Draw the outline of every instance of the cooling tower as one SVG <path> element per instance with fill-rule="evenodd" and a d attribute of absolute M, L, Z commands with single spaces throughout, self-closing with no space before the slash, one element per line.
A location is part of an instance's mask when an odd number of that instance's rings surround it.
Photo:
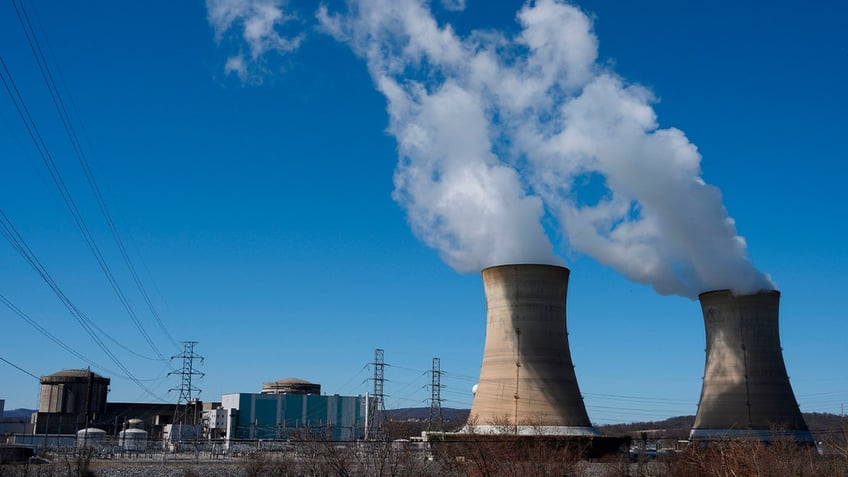
<path fill-rule="evenodd" d="M 728 289 L 703 293 L 699 297 L 703 311 L 706 333 L 706 363 L 702 390 L 694 426 L 690 434 L 690 440 L 707 440 L 734 437 L 755 438 L 767 441 L 778 435 L 791 437 L 800 442 L 814 442 L 801 414 L 790 384 L 783 359 L 779 336 L 778 319 L 780 293 L 776 291 L 765 291 L 754 294 L 734 296 Z"/>
<path fill-rule="evenodd" d="M 589 420 L 577 382 L 570 353 L 566 328 L 566 298 L 569 270 L 560 266 L 522 264 L 490 267 L 482 271 L 487 308 L 487 321 L 484 353 L 480 375 L 466 430 L 481 433 L 503 433 L 561 435 L 598 435 Z"/>

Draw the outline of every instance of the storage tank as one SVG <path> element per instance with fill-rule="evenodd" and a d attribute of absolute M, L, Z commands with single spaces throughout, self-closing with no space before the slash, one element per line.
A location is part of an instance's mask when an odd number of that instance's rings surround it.
<path fill-rule="evenodd" d="M 144 425 L 144 421 L 142 419 L 136 418 L 132 418 L 127 421 L 127 428 L 134 429 L 143 429 Z"/>
<path fill-rule="evenodd" d="M 788 378 L 780 344 L 778 320 L 780 292 L 774 290 L 744 295 L 734 295 L 730 290 L 719 290 L 699 294 L 706 330 L 706 361 L 702 389 L 694 425 L 690 433 L 690 440 L 707 440 L 727 438 L 755 438 L 767 441 L 778 436 L 787 436 L 801 442 L 814 443 L 813 438 L 801 414 Z"/>
<path fill-rule="evenodd" d="M 120 448 L 124 450 L 124 451 L 137 452 L 145 451 L 147 447 L 147 443 L 148 433 L 141 429 L 129 428 L 120 432 L 118 440 Z"/>
<path fill-rule="evenodd" d="M 569 270 L 561 266 L 526 264 L 492 266 L 482 271 L 487 308 L 486 334 L 482 366 L 466 428 L 467 432 L 506 434 L 597 435 L 597 431 L 591 426 L 578 385 L 570 353 L 566 323 L 566 299 Z"/>
<path fill-rule="evenodd" d="M 79 448 L 102 448 L 105 442 L 106 436 L 107 434 L 105 430 L 94 428 L 85 428 L 76 432 L 76 446 Z"/>

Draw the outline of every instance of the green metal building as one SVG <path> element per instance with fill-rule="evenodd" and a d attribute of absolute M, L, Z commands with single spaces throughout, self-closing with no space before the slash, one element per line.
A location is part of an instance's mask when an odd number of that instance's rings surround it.
<path fill-rule="evenodd" d="M 284 440 L 297 437 L 309 436 L 313 438 L 340 441 L 356 440 L 363 437 L 366 423 L 366 396 L 350 396 L 284 393 L 274 394 L 256 393 L 223 394 L 221 404 L 226 416 L 226 440 Z"/>

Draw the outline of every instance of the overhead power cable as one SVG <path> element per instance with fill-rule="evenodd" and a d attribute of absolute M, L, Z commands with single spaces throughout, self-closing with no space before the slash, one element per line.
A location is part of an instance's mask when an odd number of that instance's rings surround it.
<path fill-rule="evenodd" d="M 154 305 L 139 276 L 106 204 L 79 139 L 59 90 L 54 79 L 23 2 L 12 0 L 20 24 L 25 34 L 28 43 L 37 63 L 42 77 L 50 93 L 52 101 L 56 109 L 71 144 L 106 223 L 135 284 L 144 300 L 146 305 L 162 331 L 176 349 L 180 347 L 168 331 Z M 132 312 L 127 309 L 143 336 L 148 337 L 141 324 Z M 121 297 L 121 302 L 126 302 L 121 291 L 115 290 Z M 157 355 L 163 358 L 157 349 Z"/>
<path fill-rule="evenodd" d="M 26 128 L 29 135 L 40 155 L 74 220 L 86 244 L 94 256 L 120 301 L 141 334 L 160 361 L 168 361 L 143 327 L 132 309 L 117 280 L 114 276 L 85 222 L 58 169 L 48 148 L 35 123 L 23 98 L 20 93 L 1 55 L 0 58 L 0 78 Z"/>
<path fill-rule="evenodd" d="M 108 337 L 106 333 L 90 320 L 66 295 L 47 271 L 8 219 L 4 212 L 0 208 L 0 232 L 15 249 L 34 269 L 50 288 L 80 325 L 98 346 L 116 365 L 121 371 L 139 387 L 150 395 L 160 400 L 165 400 L 154 393 L 137 378 L 105 344 L 96 331 Z"/>
<path fill-rule="evenodd" d="M 632 396 L 609 394 L 585 392 L 582 395 L 600 399 L 621 400 L 628 401 L 652 403 L 660 401 L 665 403 L 688 404 L 693 404 L 691 400 L 665 398 L 645 396 Z"/>
<path fill-rule="evenodd" d="M 145 356 L 137 354 L 132 350 L 124 346 L 117 340 L 107 333 L 85 315 L 80 312 L 70 301 L 46 269 L 32 250 L 22 237 L 3 211 L 0 207 L 0 233 L 10 244 L 39 275 L 63 303 L 67 307 L 69 303 L 73 309 L 78 311 L 84 322 L 84 328 L 90 327 L 95 330 L 127 351 L 139 357 L 146 358 Z M 14 311 L 19 311 L 13 304 L 11 308 Z M 76 315 L 73 310 L 69 309 L 76 318 Z"/>
<path fill-rule="evenodd" d="M 64 295 L 49 273 L 6 215 L 4 211 L 0 207 L 0 233 L 24 259 L 56 293 L 57 288 L 63 296 Z M 86 321 L 97 331 L 111 341 L 121 348 L 137 357 L 150 360 L 157 360 L 138 353 L 126 346 L 106 332 L 90 319 L 85 317 Z"/>
<path fill-rule="evenodd" d="M 17 307 L 7 298 L 0 293 L 0 300 L 4 305 L 34 328 L 40 333 L 71 354 L 92 367 L 110 374 L 118 374 L 98 364 L 80 353 L 68 345 L 63 341 L 51 333 L 37 322 Z"/>
<path fill-rule="evenodd" d="M 24 369 L 9 361 L 2 357 L 0 357 L 0 361 L 2 361 L 22 372 L 38 380 L 40 380 L 40 378 L 32 373 Z"/>

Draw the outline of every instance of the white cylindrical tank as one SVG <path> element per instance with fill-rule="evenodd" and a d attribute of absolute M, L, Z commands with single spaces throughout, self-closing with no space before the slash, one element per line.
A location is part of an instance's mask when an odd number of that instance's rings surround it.
<path fill-rule="evenodd" d="M 127 427 L 131 429 L 143 429 L 144 425 L 144 421 L 141 419 L 136 418 L 132 418 L 127 421 Z"/>
<path fill-rule="evenodd" d="M 125 451 L 141 452 L 147 449 L 147 443 L 148 433 L 142 429 L 132 428 L 123 430 L 119 434 L 119 447 Z"/>
<path fill-rule="evenodd" d="M 597 431 L 591 426 L 578 385 L 570 353 L 566 328 L 566 296 L 569 272 L 567 268 L 549 265 L 521 264 L 496 266 L 484 269 L 482 274 L 487 306 L 486 336 L 482 366 L 466 429 L 470 432 L 563 435 L 598 435 Z"/>
<path fill-rule="evenodd" d="M 76 432 L 76 444 L 78 448 L 99 448 L 103 446 L 107 434 L 105 430 L 94 428 L 85 428 Z"/>
<path fill-rule="evenodd" d="M 695 421 L 689 440 L 704 440 L 730 438 L 754 438 L 767 441 L 775 437 L 789 437 L 801 442 L 814 442 L 797 404 L 786 370 L 780 343 L 778 322 L 780 293 L 774 290 L 744 295 L 734 295 L 730 290 L 719 290 L 699 294 L 706 330 L 706 360 L 702 389 Z"/>

